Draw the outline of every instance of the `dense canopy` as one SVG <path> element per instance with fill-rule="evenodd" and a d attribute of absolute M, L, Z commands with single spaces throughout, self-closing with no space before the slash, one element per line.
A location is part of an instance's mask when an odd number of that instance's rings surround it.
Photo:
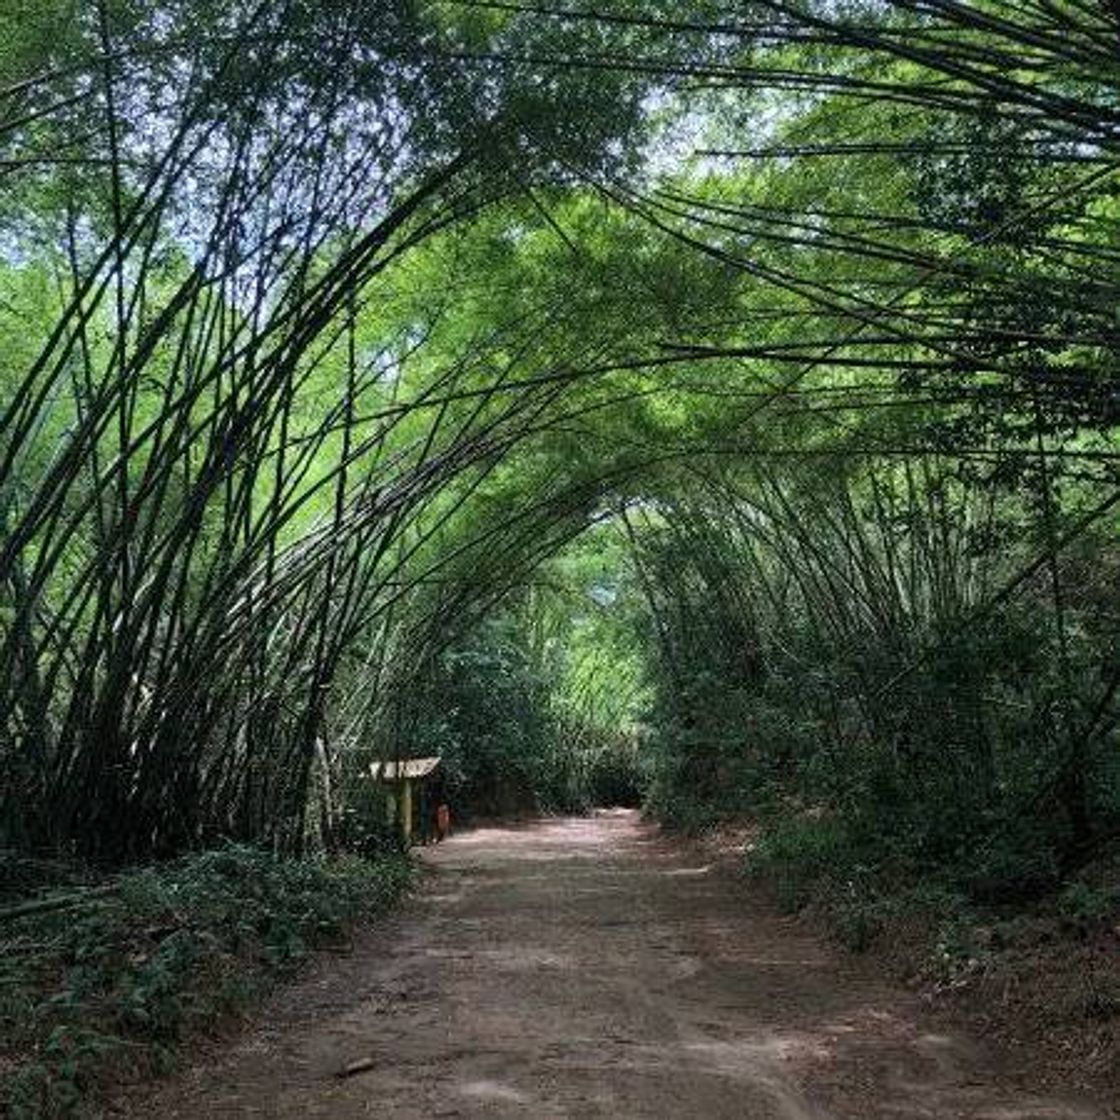
<path fill-rule="evenodd" d="M 361 776 L 375 759 L 441 754 L 467 808 L 558 807 L 641 797 L 666 819 L 695 824 L 732 810 L 774 815 L 775 842 L 948 863 L 967 847 L 978 887 L 998 891 L 1052 878 L 1085 858 L 1120 826 L 1118 579 L 1120 274 L 1120 5 L 1108 0 L 772 0 L 555 4 L 498 0 L 95 0 L 0 4 L 0 782 L 0 846 L 67 852 L 117 864 L 237 836 L 286 850 L 366 843 L 377 833 Z"/>

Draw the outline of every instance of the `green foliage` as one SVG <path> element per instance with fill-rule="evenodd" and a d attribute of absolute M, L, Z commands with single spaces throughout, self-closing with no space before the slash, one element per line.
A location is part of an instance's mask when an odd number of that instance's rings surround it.
<path fill-rule="evenodd" d="M 442 655 L 410 710 L 407 740 L 418 754 L 440 754 L 454 811 L 465 818 L 535 812 L 582 812 L 599 805 L 636 804 L 639 799 L 638 756 L 635 738 L 623 730 L 593 727 L 556 704 L 565 683 L 535 657 L 524 614 L 508 614 L 491 620 Z"/>
<path fill-rule="evenodd" d="M 1096 932 L 1120 913 L 1120 887 L 1091 885 L 1081 880 L 1075 880 L 1064 888 L 1058 898 L 1058 911 L 1063 921 L 1077 934 L 1084 937 Z"/>
<path fill-rule="evenodd" d="M 495 815 L 562 806 L 566 799 L 566 776 L 557 765 L 556 749 L 548 719 L 546 688 L 513 636 L 492 625 L 477 644 L 447 653 L 435 688 L 440 701 L 436 725 L 420 731 L 425 753 L 433 748 L 443 755 L 452 795 L 465 814 Z"/>
<path fill-rule="evenodd" d="M 639 796 L 666 822 L 694 829 L 746 814 L 766 824 L 761 859 L 796 902 L 810 883 L 832 894 L 853 944 L 877 928 L 874 880 L 941 880 L 977 899 L 1012 900 L 1058 887 L 1120 829 L 1117 660 L 1117 77 L 1092 5 L 1058 5 L 1052 21 L 1005 3 L 991 20 L 960 4 L 811 3 L 761 6 L 736 23 L 713 0 L 635 0 L 625 14 L 447 3 L 52 0 L 0 12 L 0 745 L 0 846 L 116 867 L 240 839 L 285 852 L 346 848 L 373 856 L 392 847 L 367 777 L 373 759 L 439 752 L 464 813 L 575 809 Z M 175 977 L 196 967 L 201 949 L 187 937 L 167 947 L 168 983 L 142 984 L 137 1002 L 163 1031 L 181 1018 Z M 274 952 L 297 953 L 306 935 L 284 926 Z"/>
<path fill-rule="evenodd" d="M 842 820 L 804 816 L 800 818 L 779 819 L 766 829 L 748 857 L 747 866 L 750 872 L 765 876 L 775 884 L 779 900 L 786 909 L 797 910 L 820 892 L 824 883 L 832 880 L 853 882 L 868 870 L 857 861 L 861 855 Z"/>
<path fill-rule="evenodd" d="M 1004 602 L 1002 590 L 1031 552 L 1027 541 L 992 552 L 983 523 L 1016 517 L 1016 499 L 991 484 L 869 466 L 837 479 L 800 470 L 762 476 L 724 469 L 688 503 L 665 504 L 634 533 L 634 565 L 645 575 L 658 654 L 650 669 L 655 688 L 647 742 L 652 778 L 647 805 L 668 824 L 703 828 L 724 818 L 753 817 L 764 828 L 750 866 L 772 882 L 785 906 L 822 905 L 845 942 L 864 947 L 888 917 L 892 900 L 924 882 L 936 882 L 979 905 L 1018 905 L 1052 892 L 1119 827 L 1113 731 L 1094 739 L 1072 715 L 1100 703 L 1099 668 L 1109 663 L 1112 637 L 1096 597 L 1116 598 L 1072 558 L 1062 560 L 1052 577 L 1069 588 L 1060 620 L 1054 617 L 1044 583 L 1029 584 L 1018 601 Z M 1097 553 L 1112 571 L 1113 554 L 1099 541 Z"/>
<path fill-rule="evenodd" d="M 252 847 L 232 845 L 113 880 L 110 890 L 57 910 L 3 921 L 0 1023 L 3 1027 L 3 1102 L 9 1116 L 28 1118 L 71 1114 L 104 1082 L 171 1066 L 178 1046 L 193 1034 L 248 1006 L 275 978 L 289 974 L 310 951 L 343 943 L 352 925 L 389 907 L 409 885 L 414 869 L 404 857 L 383 854 L 374 862 L 351 856 L 330 860 L 285 860 Z"/>

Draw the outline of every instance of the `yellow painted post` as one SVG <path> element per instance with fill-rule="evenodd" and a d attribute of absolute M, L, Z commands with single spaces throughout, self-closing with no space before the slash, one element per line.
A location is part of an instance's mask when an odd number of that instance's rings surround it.
<path fill-rule="evenodd" d="M 401 816 L 403 837 L 406 843 L 410 841 L 412 834 L 412 795 L 411 782 L 408 778 L 402 782 L 401 804 L 402 812 Z"/>

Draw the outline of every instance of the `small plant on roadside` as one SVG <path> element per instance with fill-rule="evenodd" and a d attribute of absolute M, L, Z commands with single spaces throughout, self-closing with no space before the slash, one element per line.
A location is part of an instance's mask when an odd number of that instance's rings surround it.
<path fill-rule="evenodd" d="M 385 854 L 376 863 L 352 855 L 332 859 L 288 860 L 249 846 L 229 846 L 122 876 L 112 890 L 65 907 L 8 921 L 0 930 L 3 971 L 0 1068 L 10 1070 L 0 1088 L 0 1111 L 16 1119 L 73 1115 L 106 1080 L 167 1069 L 174 1063 L 176 1048 L 192 1034 L 246 1008 L 276 976 L 288 974 L 311 950 L 342 944 L 352 924 L 391 905 L 410 884 L 414 866 L 401 854 Z"/>
<path fill-rule="evenodd" d="M 1120 912 L 1120 887 L 1091 886 L 1080 879 L 1069 884 L 1060 894 L 1057 902 L 1059 915 L 1065 928 L 1083 938 L 1101 927 Z"/>

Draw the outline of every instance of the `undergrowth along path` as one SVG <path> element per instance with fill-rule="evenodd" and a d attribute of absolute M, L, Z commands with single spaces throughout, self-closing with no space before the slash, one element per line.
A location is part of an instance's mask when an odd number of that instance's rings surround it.
<path fill-rule="evenodd" d="M 775 1120 L 968 1117 L 972 1120 L 1100 1120 L 1115 1115 L 1103 1104 L 1032 1095 L 1018 1081 L 1013 1070 L 969 1038 L 935 1030 L 917 998 L 878 979 L 867 962 L 842 955 L 772 908 L 725 868 L 664 837 L 629 811 L 467 832 L 424 854 L 432 875 L 402 913 L 362 939 L 349 957 L 322 960 L 314 973 L 273 1001 L 265 1020 L 234 1046 L 125 1111 L 130 1117 L 193 1118 L 507 1117 L 720 1118 Z"/>

